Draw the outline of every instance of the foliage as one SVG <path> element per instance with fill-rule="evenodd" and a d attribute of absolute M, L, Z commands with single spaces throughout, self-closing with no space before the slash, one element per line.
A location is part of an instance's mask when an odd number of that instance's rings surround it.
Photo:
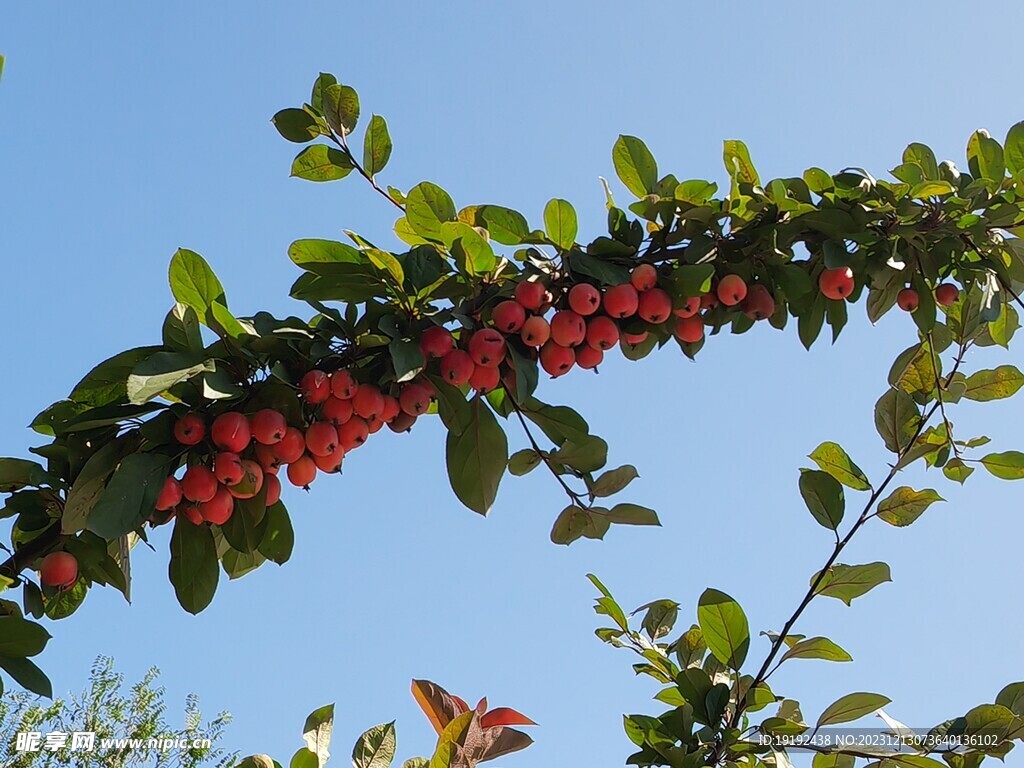
<path fill-rule="evenodd" d="M 321 73 L 306 104 L 278 112 L 272 121 L 285 140 L 306 145 L 292 163 L 292 175 L 318 183 L 360 176 L 398 212 L 395 233 L 408 247 L 392 253 L 347 230 L 351 243 L 298 239 L 288 253 L 302 272 L 290 294 L 313 311 L 312 318 L 234 315 L 215 272 L 201 256 L 183 248 L 172 257 L 169 275 L 174 301 L 159 344 L 125 351 L 95 367 L 65 399 L 42 411 L 31 426 L 51 442 L 31 450 L 43 461 L 0 459 L 0 489 L 11 494 L 0 515 L 13 519 L 13 555 L 0 573 L 24 587 L 24 609 L 35 618 L 69 616 L 96 583 L 129 592 L 129 551 L 155 527 L 174 520 L 169 575 L 182 606 L 195 613 L 213 600 L 221 569 L 234 579 L 270 560 L 281 565 L 291 556 L 292 531 L 287 510 L 254 480 L 229 518 L 215 520 L 186 505 L 155 514 L 167 477 L 212 463 L 217 439 L 186 442 L 174 429 L 188 415 L 206 428 L 228 413 L 254 417 L 270 409 L 309 437 L 326 420 L 326 387 L 340 399 L 356 399 L 342 382 L 354 380 L 373 402 L 393 404 L 390 427 L 403 432 L 424 412 L 437 413 L 447 430 L 447 468 L 455 496 L 478 514 L 490 510 L 506 471 L 520 476 L 543 464 L 569 499 L 550 531 L 555 543 L 603 537 L 612 524 L 657 525 L 656 512 L 627 502 L 602 506 L 639 476 L 630 464 L 607 471 L 608 446 L 573 409 L 541 402 L 535 395 L 540 369 L 554 376 L 599 364 L 606 349 L 585 339 L 600 318 L 622 355 L 633 361 L 673 343 L 691 360 L 719 333 L 745 333 L 760 321 L 782 331 L 793 319 L 800 342 L 810 349 L 827 325 L 834 343 L 847 323 L 849 306 L 862 301 L 872 322 L 898 305 L 914 324 L 917 339 L 894 363 L 873 420 L 892 461 L 889 473 L 872 481 L 836 442 L 818 446 L 797 485 L 811 518 L 835 536 L 834 550 L 811 579 L 806 596 L 778 633 L 755 674 L 744 673 L 755 642 L 738 601 L 711 588 L 698 601 L 696 626 L 668 642 L 680 605 L 663 599 L 645 606 L 638 631 L 599 581 L 598 611 L 614 620 L 598 636 L 644 657 L 638 669 L 668 686 L 658 696 L 673 709 L 659 717 L 629 716 L 625 725 L 640 765 L 786 765 L 785 750 L 752 743 L 753 734 L 798 734 L 807 730 L 795 700 L 776 697 L 766 682 L 778 664 L 805 657 L 848 662 L 849 654 L 831 640 L 791 633 L 809 602 L 823 595 L 848 603 L 892 578 L 887 563 L 845 564 L 838 560 L 850 540 L 871 519 L 906 527 L 942 498 L 935 489 L 890 488 L 900 471 L 918 461 L 963 484 L 979 465 L 999 479 L 1024 479 L 1024 452 L 984 449 L 988 438 L 955 436 L 948 412 L 961 400 L 984 402 L 1011 397 L 1024 383 L 1017 366 L 961 372 L 966 353 L 977 346 L 1008 346 L 1017 329 L 1024 281 L 1024 124 L 1015 125 L 1001 144 L 982 130 L 969 137 L 965 172 L 919 143 L 908 146 L 890 182 L 857 168 L 762 181 L 742 141 L 723 145 L 729 191 L 719 197 L 717 183 L 662 174 L 650 149 L 637 137 L 621 136 L 612 149 L 614 171 L 635 200 L 620 208 L 607 186 L 608 233 L 582 240 L 572 204 L 556 198 L 546 205 L 541 228 L 515 210 L 488 203 L 460 207 L 435 183 L 424 181 L 405 191 L 379 184 L 394 149 L 385 119 L 373 115 L 356 152 L 362 105 L 355 90 Z M 1010 686 L 991 704 L 943 726 L 968 732 L 996 729 L 1000 738 L 985 753 L 1001 755 L 1022 735 L 1019 687 Z M 9 607 L 5 669 L 13 678 L 47 638 Z M 74 554 L 81 568 L 73 584 L 39 587 L 21 573 L 58 549 Z M 465 759 L 469 726 L 487 715 L 464 706 L 443 725 L 441 766 Z M 859 717 L 889 702 L 878 694 L 852 694 L 823 712 L 819 726 Z M 338 431 L 351 422 L 363 432 L 343 450 L 354 450 L 387 421 L 378 406 L 337 420 Z M 882 765 L 937 765 L 921 750 L 913 757 L 864 755 Z M 510 455 L 504 423 L 521 426 L 529 445 Z M 968 757 L 943 756 L 954 768 L 980 763 L 981 753 Z M 526 317 L 552 334 L 546 343 L 527 333 Z M 857 492 L 868 496 L 859 514 L 848 514 L 847 505 Z M 756 723 L 748 716 L 777 703 L 778 714 Z M 241 446 L 246 462 L 264 461 L 248 440 Z M 448 355 L 470 359 L 463 377 Z M 435 353 L 427 337 L 458 347 Z"/>
<path fill-rule="evenodd" d="M 481 763 L 524 749 L 533 742 L 527 735 L 509 726 L 534 726 L 533 721 L 516 711 L 508 708 L 489 709 L 485 697 L 472 710 L 461 697 L 452 695 L 436 684 L 422 680 L 413 680 L 412 694 L 438 733 L 438 741 L 432 758 L 413 757 L 404 761 L 401 768 L 450 768 L 474 768 Z M 304 746 L 298 749 L 289 762 L 290 768 L 323 768 L 330 758 L 329 746 L 334 726 L 334 704 L 318 708 L 307 717 L 303 731 Z M 369 729 L 358 738 L 352 752 L 353 768 L 390 768 L 396 756 L 396 731 L 394 721 Z M 280 768 L 281 764 L 266 755 L 260 754 L 247 757 L 236 768 Z"/>
<path fill-rule="evenodd" d="M 216 746 L 231 718 L 224 712 L 211 721 L 203 723 L 196 696 L 190 695 L 185 701 L 184 727 L 178 728 L 168 724 L 166 717 L 165 690 L 155 685 L 159 673 L 154 667 L 138 682 L 124 692 L 124 674 L 115 672 L 112 658 L 99 657 L 91 669 L 89 687 L 80 695 L 45 703 L 24 691 L 6 693 L 0 700 L 0 762 L 7 768 L 44 768 L 74 765 L 83 768 L 131 768 L 135 766 L 152 766 L 156 768 L 197 768 L 204 766 L 223 768 L 234 764 L 238 758 Z M 17 734 L 26 732 L 55 733 L 96 732 L 95 750 L 17 751 Z M 207 748 L 174 749 L 163 752 L 128 748 L 125 744 L 102 748 L 102 739 L 164 739 L 179 742 L 183 740 L 209 739 L 212 745 Z"/>

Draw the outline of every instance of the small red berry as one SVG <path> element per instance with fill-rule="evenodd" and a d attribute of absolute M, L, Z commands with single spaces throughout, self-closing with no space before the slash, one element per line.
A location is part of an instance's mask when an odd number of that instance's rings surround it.
<path fill-rule="evenodd" d="M 319 404 L 325 401 L 331 392 L 331 386 L 329 378 L 323 371 L 317 370 L 310 370 L 301 380 L 299 386 L 301 394 L 306 401 L 312 404 Z"/>
<path fill-rule="evenodd" d="M 756 321 L 768 318 L 774 314 L 776 306 L 775 301 L 771 294 L 763 284 L 758 283 L 751 286 L 746 297 L 742 303 L 741 308 L 745 315 L 749 318 Z"/>
<path fill-rule="evenodd" d="M 275 475 L 265 476 L 266 496 L 266 506 L 272 506 L 280 500 L 282 490 L 282 486 L 279 478 Z"/>
<path fill-rule="evenodd" d="M 342 448 L 346 453 L 364 444 L 369 434 L 367 423 L 359 417 L 355 417 L 338 428 L 338 437 Z"/>
<path fill-rule="evenodd" d="M 330 392 L 335 398 L 346 400 L 351 399 L 354 395 L 357 389 L 357 384 L 351 373 L 347 370 L 340 370 L 333 373 L 330 378 Z"/>
<path fill-rule="evenodd" d="M 701 316 L 692 316 L 685 318 L 678 318 L 676 321 L 674 331 L 679 340 L 688 343 L 695 343 L 701 340 L 704 336 L 704 325 Z"/>
<path fill-rule="evenodd" d="M 740 275 L 730 274 L 722 278 L 719 282 L 716 290 L 717 298 L 726 306 L 734 306 L 743 301 L 747 294 L 747 284 Z"/>
<path fill-rule="evenodd" d="M 672 313 L 672 300 L 667 292 L 659 288 L 652 288 L 640 294 L 637 313 L 643 319 L 649 323 L 657 325 L 666 321 Z"/>
<path fill-rule="evenodd" d="M 291 484 L 297 487 L 307 487 L 315 480 L 318 469 L 312 458 L 308 455 L 304 455 L 297 460 L 289 464 L 286 474 Z"/>
<path fill-rule="evenodd" d="M 915 312 L 919 305 L 919 296 L 916 290 L 908 287 L 901 290 L 897 296 L 897 303 L 900 308 L 907 312 Z"/>
<path fill-rule="evenodd" d="M 352 417 L 354 411 L 352 399 L 341 399 L 332 395 L 323 405 L 321 411 L 321 417 L 325 420 L 337 426 L 343 423 Z"/>
<path fill-rule="evenodd" d="M 199 514 L 204 521 L 217 525 L 222 525 L 230 519 L 234 506 L 234 498 L 228 490 L 222 486 L 211 500 L 198 505 Z"/>
<path fill-rule="evenodd" d="M 579 315 L 584 317 L 592 315 L 600 308 L 601 302 L 601 295 L 597 288 L 589 284 L 583 283 L 579 283 L 571 288 L 568 294 L 568 302 L 571 309 Z"/>
<path fill-rule="evenodd" d="M 935 296 L 937 304 L 947 307 L 956 303 L 959 299 L 960 292 L 957 286 L 950 283 L 946 283 L 938 286 L 935 290 Z"/>
<path fill-rule="evenodd" d="M 500 331 L 504 333 L 515 333 L 521 329 L 526 319 L 526 312 L 523 306 L 519 302 L 511 300 L 506 300 L 498 304 L 494 309 L 492 316 L 492 321 L 495 327 Z"/>
<path fill-rule="evenodd" d="M 477 365 L 496 367 L 500 364 L 505 355 L 506 345 L 503 337 L 497 330 L 486 328 L 475 332 L 470 339 L 468 347 L 469 354 Z"/>
<path fill-rule="evenodd" d="M 454 386 L 460 386 L 468 382 L 475 368 L 475 364 L 470 354 L 463 350 L 457 349 L 448 353 L 441 359 L 440 366 L 441 376 L 445 381 Z"/>
<path fill-rule="evenodd" d="M 339 444 L 339 436 L 338 429 L 328 422 L 316 422 L 307 429 L 305 437 L 306 449 L 314 456 L 330 456 L 338 450 Z"/>
<path fill-rule="evenodd" d="M 293 427 L 289 427 L 286 431 L 285 435 L 281 441 L 272 447 L 272 450 L 282 464 L 289 464 L 298 460 L 305 452 L 305 437 L 300 429 Z"/>
<path fill-rule="evenodd" d="M 613 320 L 605 316 L 599 316 L 590 319 L 587 325 L 586 340 L 588 347 L 604 351 L 611 348 L 619 343 L 620 335 L 619 329 Z"/>
<path fill-rule="evenodd" d="M 848 267 L 840 267 L 832 269 L 826 269 L 819 274 L 818 283 L 820 292 L 828 299 L 837 300 L 844 300 L 852 293 L 855 285 L 853 271 Z"/>
<path fill-rule="evenodd" d="M 384 407 L 379 419 L 385 423 L 390 423 L 401 411 L 401 407 L 399 399 L 390 395 L 384 395 Z"/>
<path fill-rule="evenodd" d="M 594 369 L 603 362 L 604 353 L 601 349 L 592 347 L 588 345 L 584 345 L 579 347 L 575 350 L 576 362 L 579 367 L 587 370 Z"/>
<path fill-rule="evenodd" d="M 615 286 L 607 289 L 604 298 L 605 311 L 613 318 L 622 319 L 630 317 L 636 313 L 639 302 L 639 296 L 635 288 L 631 284 L 627 283 L 622 285 Z"/>
<path fill-rule="evenodd" d="M 437 359 L 442 357 L 456 346 L 451 332 L 441 326 L 431 325 L 423 331 L 419 344 L 422 353 L 426 359 Z"/>
<path fill-rule="evenodd" d="M 274 409 L 263 409 L 254 414 L 250 423 L 252 435 L 258 443 L 265 445 L 274 445 L 283 438 L 288 426 L 284 415 Z"/>
<path fill-rule="evenodd" d="M 215 445 L 220 449 L 240 454 L 251 442 L 251 433 L 248 420 L 243 414 L 236 412 L 229 412 L 220 415 L 215 419 L 211 428 L 211 437 Z"/>
<path fill-rule="evenodd" d="M 562 347 L 576 347 L 584 341 L 586 334 L 586 324 L 582 316 L 571 310 L 560 310 L 554 314 L 550 323 L 551 333 L 551 340 Z"/>
<path fill-rule="evenodd" d="M 528 310 L 537 310 L 544 303 L 546 292 L 545 286 L 541 282 L 527 281 L 517 283 L 514 293 L 515 300 Z"/>
<path fill-rule="evenodd" d="M 403 412 L 413 416 L 417 416 L 427 411 L 430 405 L 432 394 L 431 390 L 422 384 L 414 381 L 404 386 L 401 392 L 398 400 L 400 407 Z"/>
<path fill-rule="evenodd" d="M 520 337 L 524 344 L 531 347 L 537 347 L 541 346 L 549 340 L 551 332 L 549 323 L 544 317 L 537 315 L 528 318 L 525 322 L 521 330 Z"/>
<path fill-rule="evenodd" d="M 656 286 L 658 278 L 657 270 L 651 264 L 641 264 L 634 268 L 631 274 L 630 281 L 634 288 L 639 292 L 648 291 Z"/>
<path fill-rule="evenodd" d="M 564 375 L 575 365 L 575 354 L 573 349 L 558 345 L 553 341 L 548 341 L 540 350 L 540 362 L 543 369 L 554 378 Z"/>
<path fill-rule="evenodd" d="M 205 436 L 206 432 L 205 426 L 203 421 L 197 414 L 187 414 L 177 421 L 174 427 L 174 435 L 177 441 L 182 445 L 191 446 L 195 445 L 202 441 Z"/>
<path fill-rule="evenodd" d="M 359 386 L 355 394 L 352 399 L 353 409 L 356 414 L 365 419 L 376 417 L 382 412 L 384 405 L 383 396 L 378 387 L 370 384 L 365 384 Z"/>
<path fill-rule="evenodd" d="M 628 344 L 634 346 L 642 343 L 647 340 L 649 334 L 646 330 L 639 333 L 623 333 L 623 341 Z"/>
<path fill-rule="evenodd" d="M 244 473 L 243 478 L 238 484 L 228 487 L 228 491 L 234 498 L 243 500 L 253 498 L 259 493 L 262 488 L 264 480 L 264 474 L 262 468 L 257 462 L 250 460 L 243 460 L 242 465 Z"/>
<path fill-rule="evenodd" d="M 679 308 L 674 310 L 673 313 L 676 317 L 685 318 L 694 316 L 701 308 L 701 297 L 690 297 L 685 299 L 683 305 Z"/>
<path fill-rule="evenodd" d="M 159 511 L 170 511 L 182 501 L 183 494 L 180 482 L 175 477 L 167 477 L 156 502 L 155 509 Z"/>
<path fill-rule="evenodd" d="M 78 581 L 78 561 L 72 554 L 62 551 L 50 553 L 43 558 L 40 565 L 40 580 L 43 586 L 55 588 L 62 590 L 70 589 Z"/>
<path fill-rule="evenodd" d="M 222 452 L 217 454 L 214 461 L 214 474 L 216 478 L 222 485 L 229 486 L 233 486 L 241 482 L 244 476 L 244 471 L 241 458 L 235 453 L 229 452 Z"/>
<path fill-rule="evenodd" d="M 218 483 L 216 476 L 209 468 L 201 465 L 195 465 L 188 468 L 183 477 L 181 483 L 183 494 L 188 500 L 195 502 L 202 502 L 209 501 L 216 494 Z"/>
<path fill-rule="evenodd" d="M 499 386 L 500 382 L 500 373 L 498 368 L 480 366 L 476 366 L 474 372 L 469 381 L 469 385 L 478 392 L 485 394 L 493 390 Z"/>

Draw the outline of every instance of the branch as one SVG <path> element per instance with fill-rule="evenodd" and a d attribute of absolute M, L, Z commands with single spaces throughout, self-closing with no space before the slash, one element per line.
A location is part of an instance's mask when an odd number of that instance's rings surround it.
<path fill-rule="evenodd" d="M 371 186 L 375 190 L 388 200 L 391 203 L 404 213 L 406 208 L 400 203 L 392 198 L 389 193 L 379 186 L 373 176 L 368 173 L 356 159 L 348 147 L 347 140 L 344 134 L 340 134 L 340 139 L 332 132 L 329 138 L 340 148 L 354 168 Z"/>
<path fill-rule="evenodd" d="M 883 493 L 901 469 L 897 460 L 892 466 L 884 481 L 871 495 L 857 520 L 846 535 L 837 542 L 825 564 L 820 570 L 797 608 L 786 622 L 782 630 L 773 642 L 768 655 L 747 690 L 751 691 L 764 681 L 773 662 L 779 653 L 792 629 L 808 606 L 817 595 L 817 591 L 829 570 L 858 531 L 874 516 L 871 511 Z M 929 422 L 941 405 L 941 401 L 937 401 L 921 419 L 914 434 L 907 444 L 907 448 L 897 454 L 898 459 L 902 459 L 918 440 Z M 729 722 L 731 728 L 737 727 L 746 707 L 745 701 L 738 701 Z M 962 362 L 969 345 L 961 343 L 954 366 L 946 380 L 949 381 L 957 371 Z M 724 744 L 709 755 L 707 765 L 716 765 L 720 759 Z"/>
<path fill-rule="evenodd" d="M 582 496 L 573 490 L 566 482 L 546 453 L 540 446 L 534 436 L 525 418 L 520 406 L 513 396 L 506 389 L 506 393 L 511 404 L 533 449 L 537 453 L 573 503 L 575 505 L 583 509 L 589 509 L 589 504 L 584 501 Z"/>

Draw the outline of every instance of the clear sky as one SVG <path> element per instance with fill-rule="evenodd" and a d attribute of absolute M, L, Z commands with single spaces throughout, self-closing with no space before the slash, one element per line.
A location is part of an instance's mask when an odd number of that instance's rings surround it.
<path fill-rule="evenodd" d="M 599 176 L 613 177 L 609 150 L 619 132 L 643 136 L 666 173 L 722 181 L 721 140 L 744 138 L 764 178 L 859 165 L 883 175 L 912 140 L 962 164 L 968 134 L 982 126 L 999 138 L 1023 115 L 1009 43 L 1024 16 L 1019 3 L 889 3 L 473 2 L 120 3 L 97 1 L 6 3 L 0 7 L 0 51 L 8 57 L 0 97 L 0 259 L 4 266 L 0 342 L 0 455 L 23 455 L 35 438 L 24 426 L 98 361 L 127 347 L 154 343 L 171 300 L 166 281 L 167 260 L 179 245 L 204 253 L 224 281 L 235 312 L 304 312 L 286 293 L 297 272 L 285 256 L 288 243 L 300 237 L 343 238 L 342 227 L 388 243 L 394 210 L 354 180 L 320 186 L 287 178 L 295 147 L 279 138 L 268 120 L 278 109 L 302 103 L 318 70 L 331 71 L 361 92 L 364 115 L 385 114 L 397 147 L 382 180 L 405 190 L 424 178 L 442 184 L 460 205 L 495 201 L 524 211 L 535 225 L 551 196 L 574 201 L 587 234 L 599 234 L 605 218 Z M 112 591 L 96 590 L 80 613 L 56 626 L 42 661 L 59 691 L 79 688 L 95 655 L 111 654 L 132 681 L 156 664 L 174 702 L 195 691 L 207 709 L 234 712 L 228 747 L 291 758 L 307 711 L 337 701 L 336 754 L 341 765 L 362 729 L 397 717 L 401 758 L 430 752 L 434 736 L 407 692 L 411 677 L 431 678 L 466 698 L 517 707 L 542 724 L 531 751 L 499 761 L 504 765 L 620 765 L 631 750 L 620 725 L 623 712 L 657 712 L 654 684 L 633 676 L 630 655 L 599 643 L 586 573 L 593 570 L 631 607 L 662 596 L 680 600 L 687 623 L 705 586 L 726 590 L 744 604 L 754 630 L 780 628 L 830 549 L 829 535 L 811 520 L 797 494 L 797 470 L 818 442 L 837 439 L 871 475 L 884 474 L 886 457 L 870 416 L 894 354 L 915 341 L 910 319 L 891 316 L 872 329 L 859 306 L 841 342 L 804 353 L 793 329 L 714 338 L 693 364 L 669 349 L 637 365 L 613 359 L 595 376 L 580 372 L 541 387 L 542 399 L 576 405 L 611 446 L 610 461 L 639 467 L 630 499 L 660 510 L 663 529 L 614 529 L 604 541 L 557 548 L 546 537 L 563 500 L 551 477 L 506 478 L 489 520 L 460 508 L 444 477 L 442 428 L 428 420 L 406 437 L 384 436 L 348 459 L 344 476 L 286 496 L 298 533 L 293 561 L 222 585 L 212 607 L 196 618 L 178 608 L 166 576 L 168 530 L 155 535 L 156 551 L 136 550 L 133 606 Z M 1021 489 L 976 473 L 964 490 L 915 469 L 903 482 L 935 485 L 946 498 L 909 529 L 869 526 L 844 557 L 848 562 L 890 561 L 894 580 L 847 607 L 834 600 L 813 605 L 797 631 L 830 636 L 850 651 L 856 663 L 794 662 L 773 678 L 775 688 L 801 700 L 809 718 L 842 694 L 863 689 L 890 695 L 889 713 L 911 726 L 927 726 L 993 698 L 1004 683 L 1024 678 L 1024 624 L 1014 596 L 1020 581 Z M 991 435 L 998 450 L 1019 449 L 1020 402 L 957 409 L 961 431 Z M 1009 362 L 1015 353 L 992 352 L 969 363 Z"/>

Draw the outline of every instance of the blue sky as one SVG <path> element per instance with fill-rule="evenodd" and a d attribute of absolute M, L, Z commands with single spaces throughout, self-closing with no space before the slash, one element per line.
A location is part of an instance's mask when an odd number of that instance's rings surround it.
<path fill-rule="evenodd" d="M 518 208 L 536 224 L 549 197 L 570 198 L 580 212 L 583 232 L 599 234 L 605 216 L 599 174 L 611 178 L 610 148 L 619 132 L 644 136 L 664 172 L 722 181 L 721 140 L 745 139 L 763 178 L 854 165 L 883 175 L 910 141 L 928 142 L 940 157 L 961 162 L 969 132 L 983 126 L 1000 139 L 1024 113 L 1009 95 L 1018 84 L 1013 66 L 986 58 L 1024 13 L 1016 2 L 991 2 L 982 11 L 960 4 L 794 3 L 515 3 L 118 3 L 9 3 L 0 8 L 0 51 L 8 57 L 0 97 L 0 257 L 4 265 L 0 455 L 22 455 L 35 438 L 24 426 L 96 362 L 121 349 L 154 342 L 169 304 L 166 263 L 179 245 L 204 253 L 224 281 L 235 312 L 303 312 L 286 294 L 296 272 L 286 257 L 287 244 L 300 237 L 342 238 L 343 227 L 387 243 L 394 210 L 354 181 L 317 186 L 287 177 L 295 147 L 280 139 L 268 121 L 274 111 L 303 101 L 318 70 L 330 71 L 360 91 L 364 110 L 386 116 L 396 147 L 383 181 L 405 189 L 426 178 L 446 187 L 459 205 L 492 201 Z M 663 529 L 613 530 L 606 540 L 556 548 L 546 537 L 563 500 L 551 477 L 507 478 L 489 520 L 462 509 L 446 485 L 441 425 L 425 422 L 407 437 L 384 436 L 346 462 L 346 475 L 286 496 L 298 533 L 293 561 L 222 585 L 214 605 L 197 618 L 180 611 L 166 578 L 166 530 L 133 559 L 135 603 L 97 590 L 80 613 L 56 626 L 42 661 L 59 690 L 79 688 L 95 655 L 111 654 L 132 681 L 156 664 L 173 701 L 196 691 L 207 709 L 234 712 L 228 747 L 291 758 L 305 713 L 329 700 L 338 702 L 335 752 L 340 765 L 362 729 L 397 717 L 401 757 L 430 752 L 433 734 L 407 694 L 411 677 L 427 677 L 468 698 L 517 707 L 542 724 L 531 751 L 499 761 L 505 765 L 619 765 L 631 749 L 621 730 L 622 712 L 655 712 L 655 687 L 633 676 L 630 656 L 598 643 L 586 572 L 596 572 L 628 607 L 666 596 L 681 601 L 688 622 L 699 594 L 709 584 L 738 598 L 756 630 L 780 628 L 830 549 L 829 536 L 810 519 L 796 492 L 797 469 L 820 441 L 839 440 L 870 475 L 884 474 L 886 457 L 870 421 L 892 357 L 915 338 L 911 321 L 892 315 L 872 330 L 859 307 L 839 344 L 803 352 L 793 330 L 714 338 L 694 364 L 669 350 L 638 365 L 614 359 L 596 377 L 579 372 L 540 391 L 548 401 L 574 404 L 611 446 L 610 461 L 639 467 L 630 498 L 660 510 Z M 831 637 L 850 651 L 856 663 L 793 662 L 773 678 L 775 688 L 801 700 L 809 718 L 842 694 L 862 689 L 891 695 L 890 715 L 923 727 L 992 699 L 1004 683 L 1024 678 L 1023 620 L 1008 598 L 1019 579 L 1020 489 L 977 474 L 963 490 L 915 469 L 903 482 L 919 487 L 931 481 L 947 499 L 907 530 L 870 526 L 844 556 L 848 562 L 889 561 L 895 579 L 847 608 L 834 600 L 813 605 L 797 630 Z M 990 435 L 999 450 L 1014 448 L 1022 405 L 1013 402 L 957 409 L 961 431 Z M 1013 353 L 975 355 L 970 365 L 1011 361 Z"/>

